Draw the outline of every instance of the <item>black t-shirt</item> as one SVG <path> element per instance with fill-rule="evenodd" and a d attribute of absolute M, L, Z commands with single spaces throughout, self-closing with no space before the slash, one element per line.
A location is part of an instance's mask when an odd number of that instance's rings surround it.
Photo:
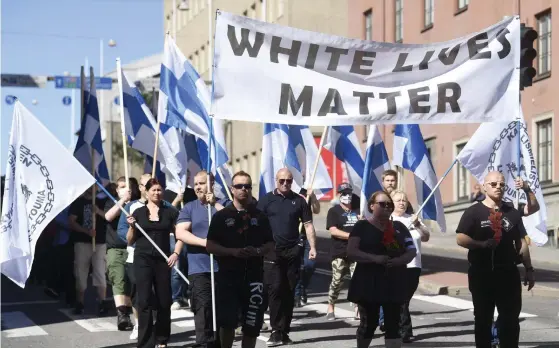
<path fill-rule="evenodd" d="M 500 210 L 502 214 L 501 223 L 501 240 L 497 247 L 493 250 L 487 248 L 473 249 L 468 251 L 468 261 L 473 265 L 487 267 L 517 264 L 519 256 L 517 251 L 520 247 L 515 248 L 515 242 L 526 236 L 526 231 L 522 221 L 522 215 L 511 204 L 503 203 Z M 495 233 L 492 228 L 492 224 L 490 219 L 491 209 L 480 202 L 469 207 L 463 214 L 457 227 L 456 232 L 465 234 L 477 241 L 485 241 L 494 237 Z"/>
<path fill-rule="evenodd" d="M 119 248 L 124 249 L 127 247 L 127 242 L 122 240 L 117 233 L 120 214 L 112 221 L 106 223 L 106 239 L 107 249 L 115 248 Z M 106 213 L 114 207 L 115 203 L 111 200 L 106 200 L 104 208 L 104 212 Z"/>
<path fill-rule="evenodd" d="M 183 194 L 183 205 L 184 205 L 189 202 L 193 201 L 197 199 L 194 189 L 190 188 L 191 187 L 186 187 Z M 169 203 L 173 203 L 177 195 L 176 193 L 168 189 L 164 191 L 163 195 L 163 199 Z"/>
<path fill-rule="evenodd" d="M 289 248 L 298 244 L 300 239 L 299 235 L 299 224 L 302 223 L 312 222 L 312 214 L 308 204 L 306 202 L 305 198 L 291 191 L 285 197 L 275 189 L 263 197 L 258 203 L 258 209 L 262 211 L 269 219 L 275 243 L 277 248 Z"/>
<path fill-rule="evenodd" d="M 393 221 L 393 225 L 395 232 L 395 240 L 391 245 L 387 246 L 383 245 L 384 232 L 379 229 L 367 220 L 360 220 L 354 225 L 349 237 L 360 237 L 360 243 L 359 248 L 364 252 L 379 255 L 387 255 L 390 257 L 396 257 L 400 256 L 409 248 L 414 248 L 413 240 L 409 231 L 403 223 L 397 221 Z"/>
<path fill-rule="evenodd" d="M 215 213 L 211 221 L 208 232 L 207 239 L 213 241 L 226 248 L 243 248 L 248 246 L 252 246 L 256 248 L 260 247 L 269 242 L 273 242 L 272 230 L 268 219 L 265 214 L 254 205 L 250 205 L 246 210 L 238 211 L 235 205 L 231 204 L 223 209 Z M 226 271 L 262 270 L 263 266 L 263 257 L 253 257 L 246 259 L 242 259 L 229 256 L 216 256 L 219 266 L 220 273 Z"/>
<path fill-rule="evenodd" d="M 347 233 L 351 233 L 355 224 L 358 222 L 359 208 L 354 208 L 350 211 L 345 210 L 339 205 L 335 205 L 329 209 L 326 222 L 326 228 L 328 231 L 331 227 L 335 227 Z M 332 259 L 347 257 L 347 245 L 349 241 L 332 236 L 331 253 Z"/>
<path fill-rule="evenodd" d="M 171 253 L 170 248 L 170 233 L 174 233 L 174 228 L 178 215 L 179 211 L 172 206 L 160 205 L 158 215 L 158 221 L 151 221 L 149 217 L 149 210 L 147 206 L 140 207 L 134 211 L 132 215 L 147 234 L 168 257 Z M 155 256 L 161 256 L 155 248 L 143 234 L 138 230 L 136 233 L 137 238 L 135 246 L 135 254 L 149 254 Z"/>
<path fill-rule="evenodd" d="M 70 205 L 69 214 L 77 217 L 76 222 L 83 227 L 87 229 L 93 229 L 93 220 L 92 199 L 86 199 L 81 196 Z M 106 220 L 98 215 L 95 217 L 96 223 L 95 221 L 96 239 L 95 237 L 96 244 L 102 244 L 106 242 Z M 77 242 L 92 243 L 92 237 L 89 235 L 81 232 L 73 231 L 71 235 L 72 241 Z M 96 199 L 96 206 L 100 209 L 104 209 L 105 200 Z"/>

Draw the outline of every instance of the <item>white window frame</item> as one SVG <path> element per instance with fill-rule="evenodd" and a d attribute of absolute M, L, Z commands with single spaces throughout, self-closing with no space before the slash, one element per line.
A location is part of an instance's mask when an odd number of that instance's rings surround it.
<path fill-rule="evenodd" d="M 533 118 L 532 121 L 532 131 L 531 138 L 532 150 L 538 171 L 538 176 L 540 181 L 542 181 L 541 176 L 539 172 L 538 145 L 539 141 L 539 135 L 538 124 L 549 119 L 551 120 L 551 142 L 552 140 L 551 149 L 551 182 L 555 177 L 555 171 L 554 169 L 555 165 L 553 160 L 555 159 L 555 154 L 553 140 L 554 122 L 555 124 L 554 115 L 551 111 Z"/>
<path fill-rule="evenodd" d="M 403 40 L 403 29 L 404 25 L 403 16 L 403 12 L 404 0 L 395 0 L 395 41 L 398 42 L 402 42 Z M 399 3 L 399 7 L 398 9 L 398 5 Z M 400 23 L 399 25 L 397 24 Z"/>
<path fill-rule="evenodd" d="M 537 29 L 538 33 L 537 46 L 538 57 L 537 62 L 538 75 L 542 75 L 547 74 L 551 72 L 552 56 L 551 58 L 552 50 L 552 12 L 548 11 L 537 17 Z M 547 55 L 547 66 L 544 67 L 543 63 L 544 51 L 543 49 L 544 45 L 543 46 L 544 36 L 547 43 L 546 48 L 547 52 L 544 54 Z M 545 18 L 545 22 L 547 22 L 547 26 L 548 32 L 544 33 L 543 28 L 544 21 L 541 20 Z"/>
<path fill-rule="evenodd" d="M 434 4 L 435 0 L 424 0 L 424 28 L 431 27 L 434 23 Z"/>
<path fill-rule="evenodd" d="M 458 178 L 460 167 L 463 167 L 459 161 L 453 168 L 453 196 L 454 202 L 458 202 L 459 200 L 463 200 L 464 198 L 459 196 Z M 456 159 L 457 155 L 459 154 L 458 149 L 459 146 L 465 146 L 469 139 L 470 138 L 463 138 L 452 143 L 453 155 L 453 159 Z M 471 193 L 471 184 L 470 179 L 471 175 L 467 169 L 466 169 L 466 194 L 465 198 L 468 199 Z"/>
<path fill-rule="evenodd" d="M 364 39 L 367 40 L 372 41 L 373 39 L 373 12 L 372 8 L 371 8 L 366 11 L 363 13 L 365 21 Z"/>

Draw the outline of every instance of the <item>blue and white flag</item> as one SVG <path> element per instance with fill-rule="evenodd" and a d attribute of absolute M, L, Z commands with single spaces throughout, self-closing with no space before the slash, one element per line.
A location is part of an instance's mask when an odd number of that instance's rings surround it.
<path fill-rule="evenodd" d="M 123 94 L 124 122 L 124 126 L 128 144 L 135 149 L 152 158 L 155 149 L 155 145 L 157 122 L 150 111 L 137 87 L 127 79 L 125 73 L 121 72 Z M 160 136 L 158 142 L 158 150 L 157 161 L 159 162 L 161 170 L 165 175 L 167 188 L 177 193 L 185 186 L 186 178 L 186 170 L 183 165 L 187 161 L 182 161 L 179 147 L 178 138 L 174 135 L 179 133 L 177 129 L 168 127 L 160 126 Z"/>
<path fill-rule="evenodd" d="M 275 180 L 276 173 L 282 168 L 286 167 L 292 172 L 294 181 L 291 189 L 298 194 L 302 188 L 309 189 L 314 165 L 318 155 L 318 148 L 310 129 L 306 126 L 300 126 L 273 124 L 265 124 L 261 161 L 261 173 L 259 193 L 260 197 L 271 191 L 276 187 Z M 332 183 L 324 161 L 320 158 L 319 163 L 312 187 L 318 200 L 326 193 L 332 189 Z"/>
<path fill-rule="evenodd" d="M 110 182 L 110 179 L 105 159 L 103 148 L 101 133 L 101 128 L 95 84 L 90 91 L 87 83 L 87 87 L 84 91 L 85 114 L 82 120 L 77 142 L 74 152 L 76 159 L 91 173 L 95 172 L 95 179 L 105 186 Z"/>
<path fill-rule="evenodd" d="M 344 166 L 350 183 L 353 187 L 354 193 L 360 193 L 363 185 L 363 176 L 365 163 L 361 146 L 356 134 L 353 126 L 330 126 L 328 132 L 324 147 L 333 153 L 337 159 L 344 163 Z"/>
<path fill-rule="evenodd" d="M 432 190 L 436 185 L 438 181 L 435 171 L 430 159 L 419 125 L 415 124 L 399 124 L 395 126 L 394 137 L 393 164 L 414 172 L 418 204 L 421 206 L 426 198 L 431 194 Z M 421 213 L 424 219 L 436 221 L 442 232 L 446 232 L 446 223 L 440 191 L 438 188 L 432 198 L 425 205 Z"/>
<path fill-rule="evenodd" d="M 167 35 L 165 42 L 163 62 L 161 66 L 160 87 L 158 106 L 158 117 L 161 118 L 161 122 L 185 131 L 197 137 L 198 152 L 204 169 L 208 168 L 207 159 L 210 134 L 213 138 L 212 143 L 211 168 L 214 173 L 216 168 L 222 166 L 227 163 L 229 159 L 227 154 L 222 120 L 210 120 L 209 113 L 211 96 L 206 85 L 194 68 L 178 48 L 171 36 Z"/>
<path fill-rule="evenodd" d="M 364 168 L 362 175 L 363 183 L 362 185 L 360 201 L 361 213 L 365 215 L 368 213 L 367 202 L 371 195 L 377 191 L 383 190 L 382 179 L 382 175 L 384 171 L 390 169 L 390 165 L 389 160 L 383 140 L 376 125 L 372 125 L 369 130 L 365 155 Z"/>
<path fill-rule="evenodd" d="M 95 179 L 72 155 L 65 146 L 18 101 L 16 100 L 10 138 L 0 230 L 1 272 L 23 289 L 31 271 L 36 244 L 42 232 L 51 221 L 85 191 L 95 183 Z"/>

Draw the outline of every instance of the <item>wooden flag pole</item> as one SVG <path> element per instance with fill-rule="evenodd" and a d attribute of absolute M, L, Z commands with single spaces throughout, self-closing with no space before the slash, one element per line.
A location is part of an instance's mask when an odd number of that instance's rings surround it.
<path fill-rule="evenodd" d="M 321 157 L 321 152 L 323 148 L 326 136 L 329 126 L 325 126 L 322 135 L 318 150 L 317 156 L 315 161 L 313 170 L 310 183 L 309 182 L 309 187 L 307 191 L 307 203 L 309 202 L 313 187 L 316 174 Z"/>
<path fill-rule="evenodd" d="M 160 130 L 160 121 L 158 116 L 158 118 L 156 128 L 156 136 L 155 141 L 153 158 L 152 169 L 152 178 L 155 178 L 156 169 L 157 159 L 158 149 L 158 145 Z"/>
<path fill-rule="evenodd" d="M 120 58 L 116 58 L 117 70 L 118 79 L 119 95 L 120 104 L 119 102 L 120 115 L 121 129 L 122 140 L 124 167 L 126 185 L 127 191 L 129 188 L 129 176 L 128 165 L 127 146 L 125 125 L 124 118 L 124 104 L 123 91 L 122 70 Z"/>
<path fill-rule="evenodd" d="M 92 187 L 92 228 L 95 232 L 96 226 L 96 187 L 94 184 Z M 95 150 L 91 147 L 91 174 L 95 179 Z M 90 94 L 93 89 L 95 82 L 94 76 L 93 67 L 90 67 L 90 90 L 89 88 Z M 92 238 L 92 249 L 94 253 L 96 249 L 96 239 L 94 235 Z M 82 84 L 84 80 L 86 79 L 82 79 Z M 85 107 L 84 109 L 84 115 L 85 113 Z"/>

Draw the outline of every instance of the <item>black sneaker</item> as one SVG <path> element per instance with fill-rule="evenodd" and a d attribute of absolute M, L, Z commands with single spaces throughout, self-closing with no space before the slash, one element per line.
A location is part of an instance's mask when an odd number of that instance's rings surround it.
<path fill-rule="evenodd" d="M 84 305 L 82 303 L 76 302 L 73 312 L 73 314 L 78 315 L 82 315 L 84 312 Z"/>
<path fill-rule="evenodd" d="M 117 310 L 117 326 L 119 330 L 119 331 L 123 331 L 131 329 L 133 326 L 130 316 L 126 313 L 121 311 L 122 310 Z"/>
<path fill-rule="evenodd" d="M 270 336 L 266 344 L 267 344 L 268 347 L 274 347 L 279 346 L 283 344 L 282 337 L 282 335 L 280 331 L 273 331 Z"/>
<path fill-rule="evenodd" d="M 282 344 L 287 345 L 292 345 L 293 343 L 293 341 L 292 341 L 287 333 L 282 333 Z"/>

